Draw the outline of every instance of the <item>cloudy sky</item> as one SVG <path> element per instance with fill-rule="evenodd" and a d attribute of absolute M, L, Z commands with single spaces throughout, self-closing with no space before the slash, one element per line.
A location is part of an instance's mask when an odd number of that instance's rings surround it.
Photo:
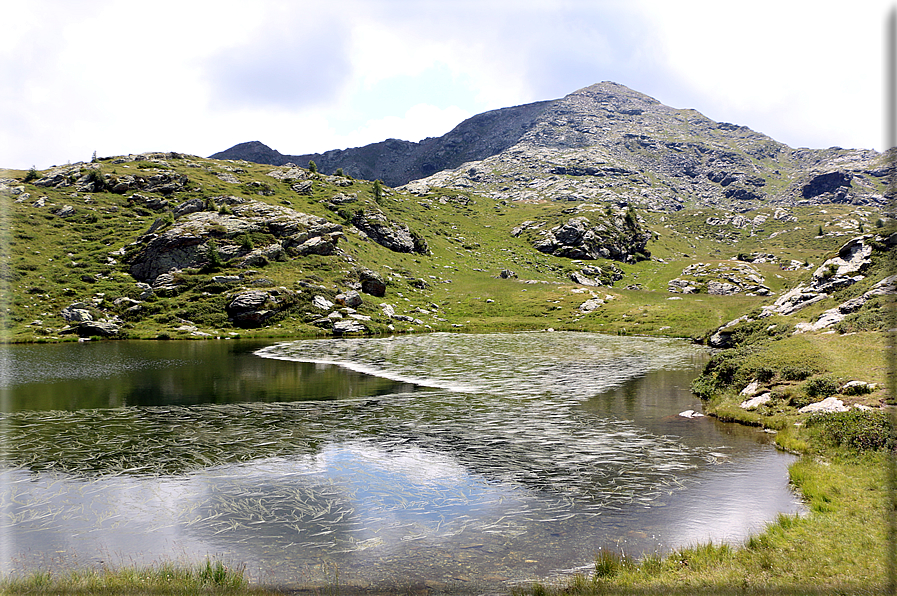
<path fill-rule="evenodd" d="M 277 0 L 189 0 L 138 2 L 119 0 L 0 0 L 0 155 L 0 167 L 27 169 L 90 159 L 93 152 L 103 156 L 152 151 L 176 151 L 206 156 L 241 142 L 258 140 L 288 155 L 358 146 L 392 137 L 415 141 L 446 133 L 465 118 L 487 110 L 560 97 L 594 83 L 611 79 L 675 107 L 696 109 L 712 119 L 746 125 L 794 147 L 842 146 L 883 149 L 885 19 L 895 3 L 884 0 L 826 3 L 798 0 L 736 2 L 668 0 Z"/>

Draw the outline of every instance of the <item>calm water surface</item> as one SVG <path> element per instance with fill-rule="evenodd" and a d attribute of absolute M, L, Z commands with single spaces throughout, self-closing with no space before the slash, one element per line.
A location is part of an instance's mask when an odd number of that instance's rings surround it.
<path fill-rule="evenodd" d="M 0 559 L 6 572 L 62 566 L 197 560 L 210 556 L 245 565 L 253 580 L 288 587 L 343 585 L 400 589 L 420 585 L 461 590 L 505 587 L 583 568 L 602 547 L 638 554 L 664 551 L 704 540 L 737 544 L 780 514 L 802 511 L 787 483 L 788 456 L 777 452 L 762 432 L 705 418 L 687 419 L 677 414 L 700 406 L 687 387 L 707 357 L 701 350 L 678 341 L 566 333 L 447 334 L 379 339 L 309 340 L 271 345 L 247 342 L 124 342 L 8 347 L 0 371 L 0 437 L 3 441 L 0 493 Z"/>

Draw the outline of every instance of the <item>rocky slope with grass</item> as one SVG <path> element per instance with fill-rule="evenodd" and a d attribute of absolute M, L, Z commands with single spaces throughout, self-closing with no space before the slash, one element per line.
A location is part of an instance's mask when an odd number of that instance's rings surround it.
<path fill-rule="evenodd" d="M 769 205 L 748 213 L 717 209 L 654 211 L 621 206 L 617 203 L 509 201 L 454 189 L 434 188 L 423 194 L 344 176 L 330 176 L 291 165 L 275 167 L 166 152 L 114 157 L 31 172 L 9 172 L 0 182 L 5 209 L 3 243 L 11 258 L 3 263 L 5 330 L 9 341 L 56 341 L 77 337 L 222 337 L 251 334 L 306 335 L 468 329 L 551 328 L 687 336 L 722 344 L 712 330 L 753 310 L 769 315 L 790 315 L 801 303 L 801 331 L 827 330 L 835 320 L 859 311 L 882 290 L 858 284 L 856 296 L 845 294 L 865 270 L 870 253 L 890 243 L 888 215 L 875 207 L 833 203 L 825 207 Z M 824 299 L 837 294 L 841 302 L 829 305 Z"/>
<path fill-rule="evenodd" d="M 833 203 L 884 207 L 886 179 L 891 169 L 886 158 L 875 151 L 858 149 L 794 149 L 741 125 L 713 121 L 694 110 L 671 108 L 650 97 L 618 84 L 606 82 L 587 87 L 560 99 L 492 111 L 469 118 L 444 136 L 415 143 L 392 139 L 364 147 L 293 156 L 283 155 L 258 142 L 242 143 L 212 157 L 274 164 L 315 162 L 322 171 L 333 173 L 339 168 L 350 176 L 383 180 L 392 186 L 406 185 L 408 192 L 425 195 L 431 188 L 447 188 L 486 195 L 498 200 L 621 203 L 647 209 L 673 211 L 689 207 L 713 207 L 745 212 L 766 205 L 815 205 Z"/>

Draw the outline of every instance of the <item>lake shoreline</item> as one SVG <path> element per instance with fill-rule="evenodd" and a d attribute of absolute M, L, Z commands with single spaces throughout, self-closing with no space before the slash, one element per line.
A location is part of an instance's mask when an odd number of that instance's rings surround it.
<path fill-rule="evenodd" d="M 415 361 L 412 356 L 406 356 L 406 351 L 400 347 L 413 342 L 419 342 L 424 341 L 422 352 L 428 354 L 430 358 L 429 362 L 436 362 L 440 363 L 440 370 L 446 366 L 449 366 L 444 370 L 451 373 L 445 380 L 450 380 L 456 376 L 460 375 L 459 378 L 463 378 L 469 382 L 470 373 L 462 371 L 455 373 L 450 371 L 455 370 L 451 358 L 453 358 L 459 362 L 463 362 L 472 359 L 462 353 L 448 359 L 445 357 L 457 353 L 463 344 L 457 342 L 467 342 L 472 339 L 491 342 L 488 346 L 487 352 L 494 355 L 490 358 L 495 359 L 495 355 L 505 353 L 510 357 L 509 349 L 510 343 L 506 343 L 517 336 L 513 334 L 499 334 L 495 336 L 487 337 L 480 336 L 475 338 L 467 335 L 460 336 L 456 334 L 441 334 L 443 335 L 428 336 L 404 337 L 389 339 L 371 340 L 359 339 L 339 341 L 327 340 L 318 340 L 307 343 L 302 341 L 300 345 L 305 348 L 325 349 L 354 350 L 353 345 L 357 345 L 360 348 L 364 347 L 364 351 L 357 354 L 373 362 L 379 362 L 382 355 L 387 357 L 387 361 L 392 362 L 391 367 L 400 366 L 397 370 L 401 371 L 403 366 L 413 366 L 415 371 L 423 363 Z M 593 373 L 590 368 L 581 369 L 583 363 L 592 363 L 588 366 L 596 366 L 607 356 L 601 356 L 601 353 L 612 354 L 622 349 L 624 354 L 631 350 L 626 346 L 644 346 L 638 350 L 644 350 L 651 346 L 662 347 L 668 345 L 673 345 L 672 340 L 664 339 L 630 338 L 623 338 L 602 336 L 602 341 L 607 342 L 607 347 L 600 349 L 604 351 L 595 353 L 569 371 L 565 368 L 560 370 L 568 372 L 558 372 L 567 382 L 571 381 L 576 377 L 571 375 L 575 372 L 585 380 L 600 378 L 608 374 L 616 365 L 609 364 L 610 368 L 605 369 L 608 372 L 597 372 L 604 369 L 596 369 Z M 674 428 L 680 428 L 680 431 L 674 431 L 670 424 L 691 426 L 688 421 L 682 418 L 677 418 L 676 414 L 685 409 L 694 408 L 694 399 L 689 392 L 687 392 L 688 381 L 694 373 L 689 373 L 687 378 L 674 377 L 669 377 L 660 387 L 665 387 L 672 383 L 682 388 L 686 392 L 682 394 L 690 401 L 685 402 L 681 405 L 675 406 L 669 404 L 661 409 L 656 414 L 652 414 L 640 425 L 648 424 L 648 429 L 652 429 L 652 425 L 658 427 L 650 432 L 661 435 L 670 434 L 670 432 L 680 432 L 686 428 L 677 426 Z M 627 389 L 628 385 L 625 377 L 621 377 L 619 381 L 614 381 L 607 387 L 618 387 L 604 397 L 600 397 L 593 405 L 596 407 L 600 406 L 601 410 L 596 410 L 596 414 L 599 412 L 605 412 L 607 407 L 617 404 L 615 407 L 624 409 L 620 410 L 621 414 L 628 416 L 632 414 L 625 414 L 631 399 L 631 394 L 632 388 Z M 512 359 L 499 366 L 499 370 L 506 371 L 494 378 L 488 375 L 482 378 L 478 383 L 487 387 L 491 387 L 494 385 L 494 389 L 489 391 L 503 391 L 504 384 L 493 385 L 499 382 L 503 383 L 505 382 L 500 380 L 508 376 L 508 371 L 519 371 L 510 374 L 510 378 L 514 378 L 521 383 L 520 387 L 527 387 L 530 383 L 525 381 L 520 375 L 528 374 L 530 367 L 524 360 L 519 364 L 514 364 L 515 360 Z M 591 342 L 598 338 L 590 338 L 581 334 L 575 333 L 559 333 L 552 336 L 548 336 L 544 334 L 523 334 L 521 337 L 527 338 L 527 341 L 535 341 L 539 342 L 550 341 L 552 345 L 557 345 L 557 342 L 582 342 L 588 340 L 584 346 L 592 351 Z M 219 342 L 200 344 L 194 342 L 190 342 L 174 344 L 167 344 L 164 342 L 151 342 L 147 343 L 139 342 L 134 345 L 142 350 L 152 350 L 146 354 L 155 354 L 154 350 L 161 347 L 165 348 L 179 346 L 192 351 L 193 349 L 201 346 L 212 347 L 226 347 L 229 345 L 236 346 L 230 342 Z M 100 342 L 90 346 L 85 346 L 92 353 L 99 354 L 111 350 L 111 354 L 127 345 L 117 342 Z M 483 465 L 492 466 L 497 461 L 496 456 L 502 453 L 513 453 L 506 448 L 503 449 L 490 456 L 491 451 L 485 453 L 483 463 L 478 465 Z M 450 409 L 443 413 L 439 413 L 436 419 L 443 420 L 456 419 L 461 412 Z M 253 366 L 266 365 L 276 365 L 278 361 L 274 360 L 253 358 L 247 362 L 254 362 Z M 589 381 L 582 386 L 588 388 L 583 395 L 584 398 L 592 394 L 597 390 L 592 387 Z M 572 444 L 582 444 L 581 450 L 584 455 L 588 453 L 589 449 L 584 449 L 589 445 L 586 443 L 582 443 L 581 439 L 576 439 Z M 467 428 L 471 428 L 470 423 L 473 419 L 469 422 L 464 422 L 464 418 L 461 416 L 458 429 Z M 505 395 L 504 402 L 511 406 L 516 401 L 513 395 Z M 560 350 L 559 354 L 554 357 L 559 358 L 559 365 L 563 363 L 567 357 L 561 357 L 561 355 L 569 352 L 569 350 Z M 703 353 L 699 348 L 692 346 L 685 352 L 694 354 Z M 398 402 L 395 401 L 395 396 L 388 399 L 392 409 L 398 406 Z M 703 426 L 697 426 L 694 428 L 712 428 L 712 423 L 708 420 L 703 423 Z M 429 436 L 438 441 L 432 445 L 438 448 L 440 434 L 431 434 Z M 544 382 L 549 383 L 546 387 L 550 387 L 554 385 L 553 377 L 549 375 Z M 593 426 L 594 422 L 583 427 L 583 431 L 594 432 Z M 543 407 L 540 411 L 539 418 L 545 418 L 551 411 L 546 411 Z M 489 428 L 488 435 L 493 436 L 497 430 L 491 427 L 484 427 L 484 431 Z M 362 398 L 360 401 L 353 401 L 352 404 L 365 404 L 370 400 Z M 375 414 L 380 406 L 374 406 L 367 415 L 371 415 Z M 522 411 L 512 416 L 515 420 L 522 421 L 520 414 L 526 411 Z M 221 412 L 230 411 L 217 406 L 215 411 Z M 115 423 L 115 420 L 108 419 L 104 421 L 107 425 Z M 638 362 L 644 359 L 646 354 L 637 358 L 632 362 Z M 302 356 L 314 359 L 319 359 L 320 355 Z M 174 415 L 183 416 L 180 409 L 171 414 Z M 527 447 L 520 453 L 529 453 L 532 448 Z M 687 343 L 676 341 L 676 345 L 687 346 Z M 174 361 L 179 362 L 183 360 L 183 357 L 176 357 Z M 82 353 L 82 350 L 76 349 L 72 353 L 77 354 Z M 114 361 L 114 358 L 104 358 L 102 359 L 110 362 Z M 117 441 L 112 437 L 108 444 L 113 444 Z M 601 431 L 597 436 L 607 435 L 607 432 Z M 663 456 L 666 461 L 674 461 L 670 457 Z M 443 350 L 446 356 L 440 356 L 441 352 L 433 350 Z M 172 369 L 169 365 L 166 370 L 178 371 L 177 368 Z M 439 347 L 443 342 L 450 342 L 444 347 Z M 190 374 L 190 368 L 186 368 L 184 374 Z M 563 406 L 564 410 L 557 410 L 559 414 L 566 410 L 567 406 Z M 33 453 L 37 454 L 45 450 L 38 449 Z M 535 391 L 539 393 L 541 389 L 531 389 L 528 391 Z M 358 407 L 358 405 L 346 404 L 352 408 Z M 413 404 L 415 400 L 411 399 L 406 403 Z M 680 360 L 670 360 L 672 365 Z M 124 410 L 121 415 L 128 415 L 127 410 Z M 662 362 L 667 362 L 665 355 L 664 360 L 658 361 L 658 364 Z M 377 350 L 391 350 L 393 352 L 385 351 L 381 353 Z M 578 530 L 573 532 L 572 536 L 579 534 Z M 577 416 L 582 416 L 586 412 L 577 413 Z M 563 391 L 566 395 L 569 390 L 569 387 Z M 695 424 L 701 424 L 700 421 L 691 421 Z M 528 402 L 525 400 L 519 403 L 522 405 Z M 592 414 L 588 414 L 590 420 L 598 420 L 591 418 Z M 525 352 L 540 351 L 530 349 Z M 251 345 L 258 342 L 251 342 L 245 346 Z M 361 413 L 365 410 L 352 410 Z M 376 350 L 372 351 L 374 346 L 379 346 Z M 499 436 L 505 435 L 505 432 L 500 432 Z M 122 465 L 130 466 L 127 461 Z M 478 460 L 471 460 L 471 463 L 476 463 Z M 44 352 L 38 348 L 39 354 Z M 130 364 L 128 370 L 134 368 Z M 487 374 L 487 370 L 479 374 Z M 456 430 L 449 434 L 457 434 Z M 663 401 L 662 399 L 658 405 L 662 405 Z M 320 410 L 320 405 L 314 407 Z M 565 420 L 565 418 L 560 418 L 559 421 Z M 130 372 L 128 378 L 133 376 Z M 574 400 L 571 405 L 578 402 Z M 402 363 L 407 359 L 407 364 Z M 388 356 L 391 352 L 394 356 Z M 194 366 L 202 366 L 200 363 Z M 656 391 L 652 391 L 652 395 L 656 393 Z M 666 417 L 673 416 L 668 420 Z M 279 344 L 285 343 L 283 342 L 276 342 Z M 400 358 L 397 360 L 393 359 L 396 357 Z M 184 409 L 184 414 L 188 411 Z M 551 420 L 550 415 L 547 420 Z M 407 358 L 413 358 L 408 361 Z M 196 355 L 191 358 L 195 359 Z M 633 494 L 637 494 L 636 490 Z M 525 459 L 524 462 L 529 461 Z"/>

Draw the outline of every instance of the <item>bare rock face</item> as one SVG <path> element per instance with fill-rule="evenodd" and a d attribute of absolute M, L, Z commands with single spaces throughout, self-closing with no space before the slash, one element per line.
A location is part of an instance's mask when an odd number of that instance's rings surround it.
<path fill-rule="evenodd" d="M 542 252 L 573 259 L 610 259 L 630 262 L 649 256 L 646 246 L 651 234 L 635 228 L 611 229 L 604 223 L 592 224 L 586 217 L 578 217 L 570 220 L 545 232 L 542 239 L 534 244 L 534 248 Z"/>
<path fill-rule="evenodd" d="M 802 284 L 781 296 L 773 305 L 764 307 L 760 317 L 776 314 L 789 315 L 807 306 L 825 299 L 833 292 L 851 285 L 865 278 L 862 274 L 871 264 L 872 246 L 867 242 L 873 236 L 867 235 L 848 240 L 840 249 L 837 256 L 827 260 L 815 271 L 809 285 Z M 830 325 L 839 321 L 830 319 Z"/>
<path fill-rule="evenodd" d="M 382 211 L 374 209 L 366 209 L 355 214 L 352 220 L 353 224 L 373 241 L 395 252 L 407 253 L 429 254 L 429 249 L 427 243 L 423 238 L 411 232 L 407 225 L 401 223 L 389 221 Z"/>
<path fill-rule="evenodd" d="M 751 264 L 744 262 L 724 262 L 707 263 L 701 262 L 690 265 L 683 269 L 681 276 L 668 282 L 668 291 L 672 293 L 680 293 L 691 294 L 703 291 L 712 295 L 727 295 L 740 294 L 765 296 L 773 294 L 770 288 L 765 285 L 765 280 L 757 269 Z"/>
<path fill-rule="evenodd" d="M 740 211 L 756 208 L 760 203 L 785 205 L 835 203 L 886 205 L 885 188 L 890 166 L 886 156 L 870 150 L 832 148 L 821 150 L 793 149 L 747 127 L 711 120 L 694 110 L 671 108 L 652 98 L 610 81 L 583 88 L 562 98 L 487 112 L 470 118 L 442 137 L 425 139 L 419 143 L 390 139 L 364 147 L 287 157 L 257 142 L 239 145 L 211 157 L 276 164 L 315 161 L 322 173 L 340 169 L 356 178 L 380 179 L 393 187 L 407 184 L 406 191 L 422 195 L 435 186 L 478 192 L 500 200 L 623 201 L 640 208 L 679 210 L 688 202 Z"/>
<path fill-rule="evenodd" d="M 550 221 L 528 221 L 522 223 L 512 231 L 512 235 L 528 237 L 533 241 L 534 248 L 541 252 L 567 258 L 588 260 L 605 259 L 632 262 L 646 258 L 651 255 L 646 246 L 651 237 L 650 233 L 642 229 L 636 216 L 630 211 L 602 209 L 592 205 L 592 209 L 585 208 L 577 211 L 580 215 L 566 219 L 562 219 L 552 226 Z M 589 277 L 588 273 L 582 275 Z"/>
<path fill-rule="evenodd" d="M 319 250 L 314 254 L 334 254 L 343 227 L 323 218 L 299 212 L 288 208 L 237 197 L 223 196 L 215 198 L 214 204 L 228 206 L 230 213 L 224 214 L 217 211 L 196 211 L 196 200 L 189 201 L 174 209 L 179 218 L 160 234 L 157 228 L 140 238 L 136 243 L 137 249 L 130 258 L 130 272 L 136 279 L 152 283 L 161 275 L 174 270 L 204 267 L 211 259 L 210 239 L 214 241 L 216 251 L 223 260 L 241 258 L 240 267 L 259 267 L 271 261 L 309 253 L 294 249 L 317 238 L 317 244 L 325 243 L 327 251 Z M 253 231 L 274 235 L 281 242 L 253 250 L 241 247 L 240 239 Z"/>

